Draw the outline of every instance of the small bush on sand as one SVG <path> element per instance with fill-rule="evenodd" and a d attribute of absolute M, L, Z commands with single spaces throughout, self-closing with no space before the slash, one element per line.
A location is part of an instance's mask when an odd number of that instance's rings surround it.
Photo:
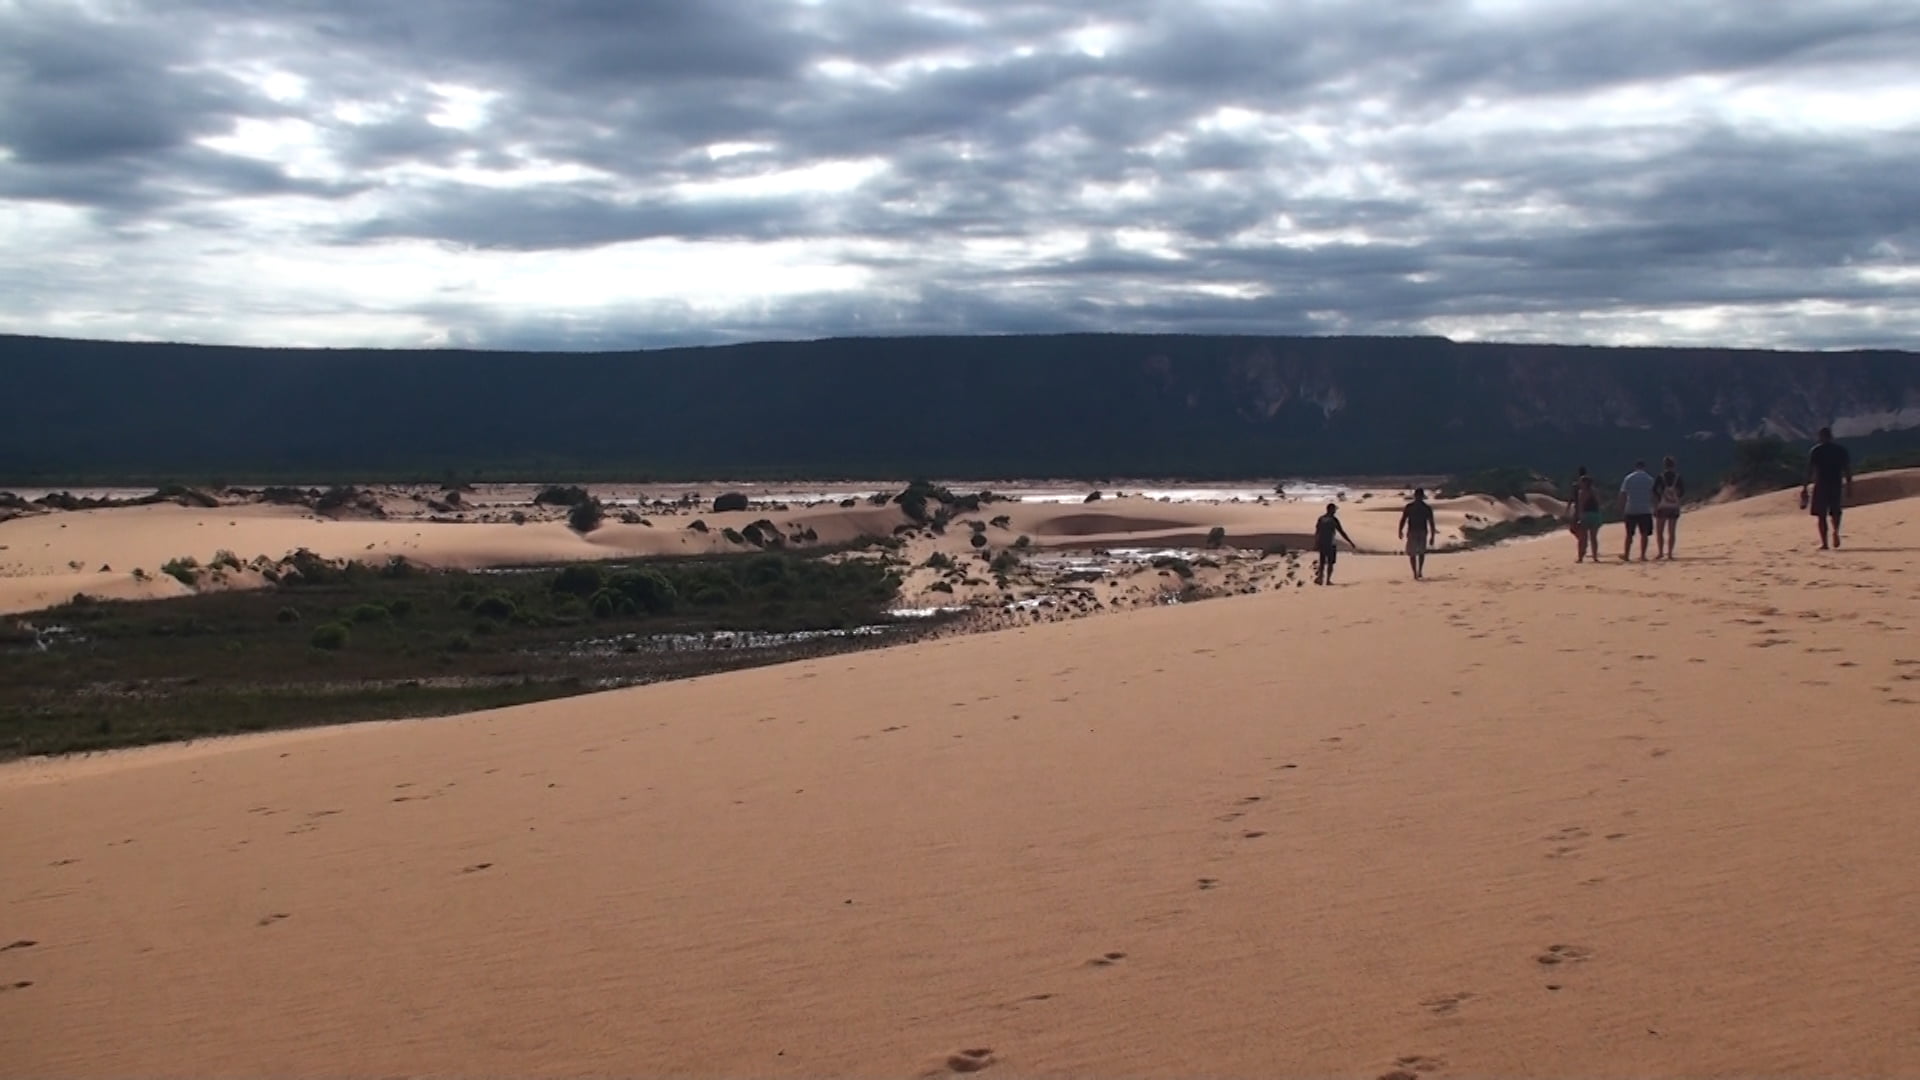
<path fill-rule="evenodd" d="M 730 527 L 722 529 L 722 537 L 732 544 L 740 545 L 744 545 L 747 541 L 741 532 L 735 529 Z"/>
<path fill-rule="evenodd" d="M 712 508 L 715 513 L 726 512 L 744 511 L 749 508 L 749 499 L 744 493 L 734 492 L 728 492 L 718 496 L 713 500 Z"/>
<path fill-rule="evenodd" d="M 310 638 L 311 646 L 320 650 L 335 651 L 340 650 L 348 644 L 350 633 L 347 626 L 339 623 L 327 623 L 316 628 Z"/>
<path fill-rule="evenodd" d="M 1182 578 L 1189 578 L 1193 576 L 1193 567 L 1186 559 L 1173 556 L 1160 556 L 1153 559 L 1151 564 L 1155 569 L 1170 570 Z"/>
<path fill-rule="evenodd" d="M 1083 502 L 1090 503 L 1101 501 L 1104 497 L 1103 493 L 1099 490 L 1094 490 L 1086 496 Z"/>
<path fill-rule="evenodd" d="M 952 585 L 945 581 L 937 581 L 929 587 L 930 591 L 947 594 L 953 594 L 953 589 Z"/>
<path fill-rule="evenodd" d="M 592 497 L 585 489 L 577 486 L 552 485 L 545 488 L 534 497 L 534 505 L 547 505 L 573 507 L 589 501 Z"/>
<path fill-rule="evenodd" d="M 687 526 L 688 530 L 703 534 L 709 532 L 709 527 L 702 519 L 696 519 Z"/>
<path fill-rule="evenodd" d="M 1793 487 L 1804 479 L 1805 457 L 1792 452 L 1783 440 L 1772 436 L 1738 441 L 1735 446 L 1735 463 L 1724 479 L 1727 485 L 1742 494 L 1756 494 Z"/>
<path fill-rule="evenodd" d="M 172 559 L 162 565 L 161 572 L 190 587 L 196 584 L 199 573 L 199 564 L 192 556 Z"/>
<path fill-rule="evenodd" d="M 971 546 L 977 549 L 984 549 L 988 544 L 988 538 L 982 533 L 974 533 L 970 539 Z"/>
<path fill-rule="evenodd" d="M 1023 534 L 1016 538 L 1012 546 L 1018 550 L 1025 550 L 1031 547 L 1032 542 L 1029 536 Z"/>
<path fill-rule="evenodd" d="M 1219 548 L 1225 545 L 1226 537 L 1226 531 L 1224 527 L 1216 526 L 1209 531 L 1206 543 L 1209 548 Z"/>
<path fill-rule="evenodd" d="M 583 535 L 590 533 L 601 525 L 605 516 L 604 508 L 597 498 L 590 498 L 573 505 L 568 516 L 569 527 L 574 531 Z"/>
<path fill-rule="evenodd" d="M 998 575 L 1004 575 L 1018 569 L 1021 564 L 1019 558 L 1010 551 L 1001 551 L 992 561 L 990 565 L 992 570 Z"/>

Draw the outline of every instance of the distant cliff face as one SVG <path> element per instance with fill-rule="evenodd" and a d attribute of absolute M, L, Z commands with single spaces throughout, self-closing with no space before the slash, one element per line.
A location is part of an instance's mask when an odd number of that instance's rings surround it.
<path fill-rule="evenodd" d="M 1669 452 L 1712 459 L 1738 438 L 1766 432 L 1797 440 L 1830 423 L 1843 438 L 1920 430 L 1920 353 L 1806 353 L 1471 344 L 1425 339 L 1076 335 L 836 340 L 605 354 L 261 350 L 0 337 L 0 366 L 17 407 L 0 432 L 0 483 L 66 477 L 414 475 L 640 475 L 1251 476 L 1373 472 L 1443 472 L 1503 463 L 1555 468 L 1580 460 L 1601 467 Z"/>

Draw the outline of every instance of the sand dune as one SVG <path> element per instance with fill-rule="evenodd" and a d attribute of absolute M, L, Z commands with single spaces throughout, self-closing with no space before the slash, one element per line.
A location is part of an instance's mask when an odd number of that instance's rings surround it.
<path fill-rule="evenodd" d="M 177 595 L 182 591 L 159 579 L 161 565 L 184 556 L 206 565 L 224 550 L 242 560 L 279 559 L 302 547 L 328 558 L 381 562 L 397 556 L 430 567 L 467 569 L 610 558 L 709 554 L 750 550 L 725 538 L 725 531 L 769 519 L 786 534 L 811 533 L 805 546 L 845 544 L 866 537 L 886 537 L 911 524 L 897 506 L 819 506 L 720 513 L 691 508 L 649 512 L 645 525 L 611 521 L 585 536 L 570 530 L 556 509 L 535 512 L 546 516 L 517 525 L 505 520 L 435 520 L 399 496 L 385 499 L 390 519 L 326 517 L 296 506 L 244 505 L 206 509 L 168 504 L 41 514 L 0 522 L 0 613 L 30 611 L 66 601 L 78 592 L 117 600 Z M 1308 546 L 1321 501 L 1172 504 L 1128 496 L 1104 500 L 1097 512 L 1076 504 L 994 503 L 960 517 L 984 522 L 1004 516 L 1008 522 L 997 541 L 1027 534 L 1040 549 L 1143 545 L 1200 547 L 1215 526 L 1226 529 L 1230 544 L 1252 548 Z M 1393 550 L 1399 499 L 1393 494 L 1370 495 L 1346 508 L 1348 528 L 1365 548 Z M 1453 537 L 1472 520 L 1502 520 L 1528 509 L 1477 497 L 1453 501 L 1439 510 L 1441 528 Z M 944 538 L 930 538 L 921 548 L 965 555 L 969 533 L 958 523 Z M 232 587 L 246 583 L 241 575 L 209 576 L 200 587 Z"/>
<path fill-rule="evenodd" d="M 1882 501 L 1849 514 L 1847 550 L 1811 551 L 1811 524 L 1788 494 L 1688 515 L 1674 564 L 1574 566 L 1566 537 L 1435 559 L 1422 586 L 1375 558 L 1355 584 L 1081 620 L 449 719 L 360 726 L 0 768 L 0 1059 L 14 1076 L 458 1075 L 999 1076 L 1852 1076 L 1920 1074 L 1920 876 L 1913 867 L 1920 710 L 1920 501 Z"/>

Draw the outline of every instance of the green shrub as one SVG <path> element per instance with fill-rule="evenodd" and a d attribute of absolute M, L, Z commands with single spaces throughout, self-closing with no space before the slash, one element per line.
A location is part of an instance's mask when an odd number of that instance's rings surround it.
<path fill-rule="evenodd" d="M 456 633 L 449 640 L 446 647 L 448 651 L 458 653 L 470 652 L 473 648 L 473 641 L 470 635 L 463 633 Z"/>
<path fill-rule="evenodd" d="M 190 587 L 196 585 L 200 566 L 192 556 L 174 558 L 163 564 L 161 568 L 162 573 L 172 577 Z"/>
<path fill-rule="evenodd" d="M 970 538 L 970 544 L 973 548 L 982 549 L 986 547 L 989 541 L 983 533 L 974 533 Z"/>
<path fill-rule="evenodd" d="M 605 586 L 605 576 L 600 567 L 584 564 L 575 564 L 564 568 L 557 573 L 550 586 L 551 591 L 588 598 Z"/>
<path fill-rule="evenodd" d="M 997 575 L 1004 575 L 1019 568 L 1021 564 L 1020 559 L 1012 551 L 1001 551 L 991 562 L 990 567 Z"/>
<path fill-rule="evenodd" d="M 478 600 L 471 608 L 475 614 L 487 619 L 506 620 L 513 618 L 518 612 L 517 606 L 511 597 L 503 593 L 494 593 Z"/>
<path fill-rule="evenodd" d="M 568 515 L 568 524 L 572 530 L 583 535 L 590 533 L 602 525 L 605 515 L 604 508 L 597 498 L 588 498 L 587 500 L 574 504 Z"/>
<path fill-rule="evenodd" d="M 1219 548 L 1225 545 L 1226 537 L 1226 529 L 1221 526 L 1216 526 L 1209 531 L 1206 543 L 1209 548 Z"/>
<path fill-rule="evenodd" d="M 955 565 L 951 557 L 942 552 L 934 552 L 922 565 L 927 568 L 944 571 L 952 569 Z"/>
<path fill-rule="evenodd" d="M 703 534 L 709 532 L 709 527 L 702 519 L 696 519 L 687 526 L 688 530 Z"/>
<path fill-rule="evenodd" d="M 533 501 L 535 505 L 545 505 L 574 507 L 586 502 L 592 498 L 586 490 L 577 486 L 550 485 L 537 494 Z"/>
<path fill-rule="evenodd" d="M 1801 483 L 1805 476 L 1805 458 L 1791 450 L 1783 440 L 1772 436 L 1738 441 L 1735 446 L 1735 463 L 1725 478 L 1727 484 L 1742 493 L 1757 493 L 1785 489 Z"/>
<path fill-rule="evenodd" d="M 1029 536 L 1023 534 L 1016 538 L 1012 546 L 1018 550 L 1025 550 L 1031 547 L 1032 542 Z"/>
<path fill-rule="evenodd" d="M 609 583 L 609 587 L 630 601 L 641 610 L 651 614 L 669 613 L 677 603 L 678 595 L 673 583 L 656 570 L 629 570 L 615 574 Z"/>
<path fill-rule="evenodd" d="M 351 621 L 360 624 L 371 624 L 387 622 L 390 618 L 391 614 L 388 608 L 377 604 L 365 603 L 352 608 L 348 615 Z"/>
<path fill-rule="evenodd" d="M 314 648 L 330 651 L 336 651 L 345 647 L 349 642 L 350 636 L 348 626 L 338 623 L 327 623 L 315 628 L 309 642 Z"/>
<path fill-rule="evenodd" d="M 297 608 L 290 606 L 280 608 L 276 615 L 276 621 L 282 624 L 291 624 L 300 622 L 302 617 Z"/>
<path fill-rule="evenodd" d="M 1512 466 L 1485 469 L 1451 477 L 1440 486 L 1440 495 L 1444 498 L 1453 498 L 1465 495 L 1483 495 L 1502 500 L 1524 499 L 1528 495 L 1553 491 L 1554 485 L 1530 469 Z"/>
<path fill-rule="evenodd" d="M 415 605 L 411 598 L 403 596 L 394 599 L 387 604 L 387 609 L 394 618 L 405 618 L 413 613 Z"/>
<path fill-rule="evenodd" d="M 741 532 L 730 527 L 722 529 L 723 538 L 729 542 L 738 545 L 743 545 L 747 542 Z"/>

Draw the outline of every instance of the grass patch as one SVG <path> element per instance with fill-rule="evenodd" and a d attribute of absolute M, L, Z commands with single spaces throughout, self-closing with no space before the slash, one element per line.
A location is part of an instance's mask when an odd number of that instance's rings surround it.
<path fill-rule="evenodd" d="M 1566 519 L 1550 514 L 1524 517 L 1481 525 L 1467 525 L 1462 528 L 1463 539 L 1440 550 L 1461 551 L 1491 546 L 1507 540 L 1543 535 L 1567 529 Z"/>
<path fill-rule="evenodd" d="M 133 602 L 79 600 L 26 617 L 33 625 L 70 630 L 42 652 L 31 633 L 0 634 L 0 757 L 88 750 L 347 721 L 441 714 L 562 696 L 602 687 L 677 678 L 865 647 L 925 632 L 927 620 L 894 624 L 885 613 L 897 599 L 899 579 L 876 561 L 760 552 L 752 555 L 598 564 L 492 573 L 386 569 L 295 557 L 275 587 Z M 765 646 L 674 650 L 649 645 L 669 636 L 722 630 L 809 636 L 764 638 Z M 818 635 L 872 625 L 887 627 L 885 635 Z"/>

